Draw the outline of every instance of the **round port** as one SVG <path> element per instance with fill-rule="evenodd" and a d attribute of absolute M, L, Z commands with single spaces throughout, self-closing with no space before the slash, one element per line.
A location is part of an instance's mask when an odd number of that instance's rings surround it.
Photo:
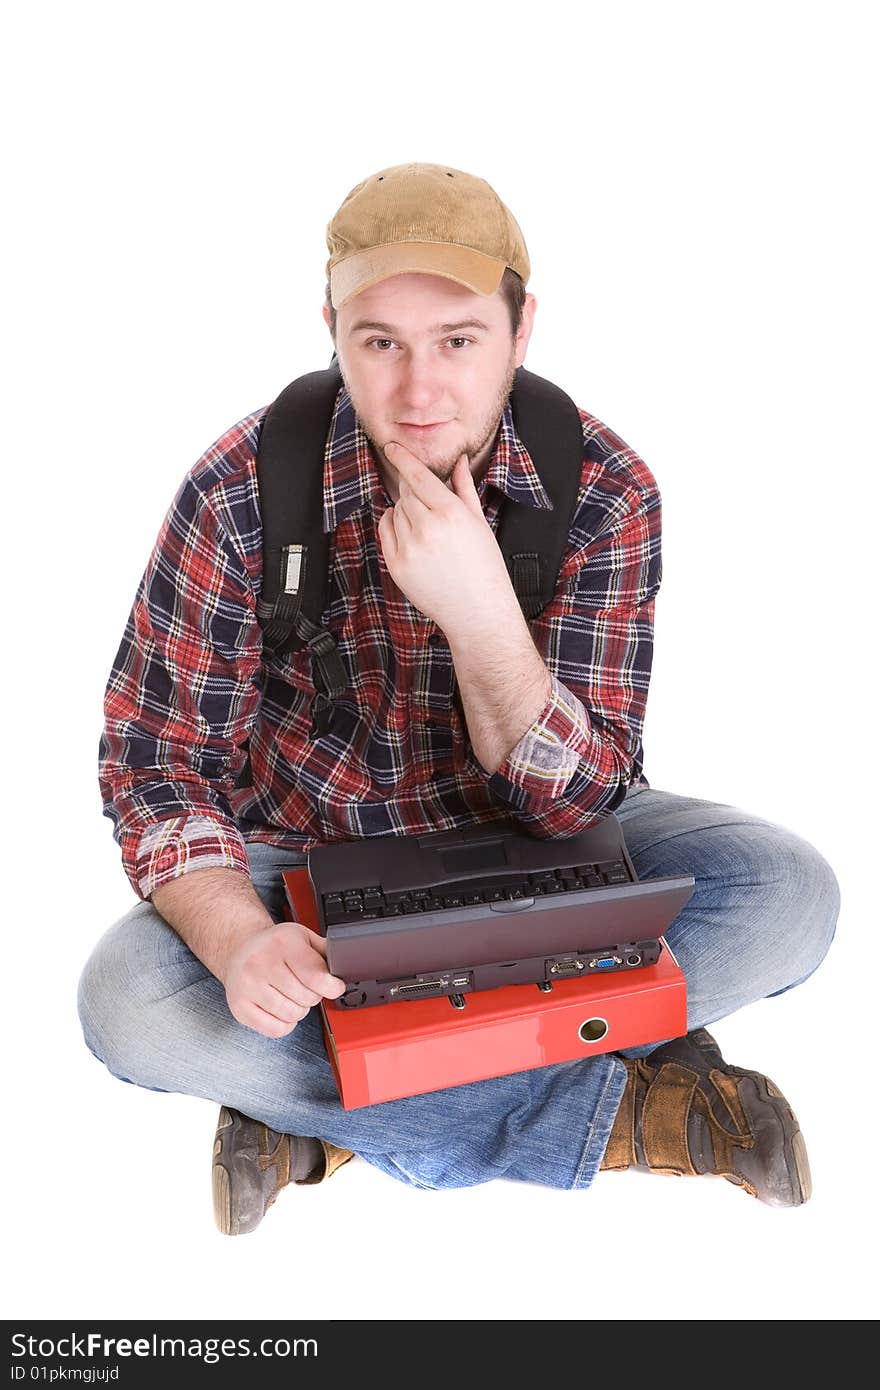
<path fill-rule="evenodd" d="M 634 953 L 627 956 L 626 960 L 627 966 L 638 966 L 641 962 L 641 955 L 637 953 Z"/>
<path fill-rule="evenodd" d="M 578 1036 L 584 1043 L 594 1043 L 605 1037 L 608 1032 L 608 1025 L 605 1019 L 598 1017 L 594 1017 L 583 1022 L 578 1029 Z"/>
<path fill-rule="evenodd" d="M 335 1002 L 339 1007 L 346 1008 L 354 1008 L 362 1006 L 366 1001 L 367 996 L 365 992 L 357 987 L 352 987 L 343 993 Z"/>

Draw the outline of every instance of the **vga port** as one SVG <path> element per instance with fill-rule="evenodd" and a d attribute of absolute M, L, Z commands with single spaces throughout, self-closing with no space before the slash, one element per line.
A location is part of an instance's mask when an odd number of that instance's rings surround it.
<path fill-rule="evenodd" d="M 614 969 L 622 964 L 621 958 L 614 955 L 605 955 L 591 959 L 589 965 L 591 969 L 604 970 L 610 970 Z"/>

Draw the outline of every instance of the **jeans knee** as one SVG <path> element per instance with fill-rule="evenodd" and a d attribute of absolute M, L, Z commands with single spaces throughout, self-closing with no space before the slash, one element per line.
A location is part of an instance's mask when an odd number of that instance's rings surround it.
<path fill-rule="evenodd" d="M 841 900 L 840 888 L 836 875 L 827 860 L 814 846 L 793 834 L 780 847 L 777 864 L 782 875 L 789 910 L 791 957 L 791 981 L 775 991 L 776 995 L 804 981 L 816 970 L 826 956 L 835 935 Z"/>
<path fill-rule="evenodd" d="M 827 953 L 835 932 L 840 902 L 838 882 L 825 858 L 809 843 L 784 827 L 766 822 L 747 822 L 722 828 L 714 838 L 711 871 L 700 878 L 694 908 L 685 912 L 667 935 L 685 973 L 688 990 L 688 1021 L 691 1028 L 719 1019 L 756 1000 L 777 995 L 805 981 L 815 971 Z"/>
<path fill-rule="evenodd" d="M 94 946 L 80 974 L 77 989 L 77 1011 L 85 1042 L 90 1051 L 113 1071 L 117 1060 L 115 1040 L 117 1031 L 115 1024 L 120 1005 L 118 973 L 115 962 L 116 946 L 111 928 Z"/>
<path fill-rule="evenodd" d="M 149 1086 L 151 1082 L 138 1076 L 138 1058 L 144 1056 L 149 1032 L 147 1013 L 150 1003 L 150 964 L 140 929 L 154 912 L 148 903 L 141 903 L 121 919 L 102 936 L 92 950 L 80 974 L 77 990 L 77 1010 L 85 1042 L 90 1051 L 118 1078 Z"/>

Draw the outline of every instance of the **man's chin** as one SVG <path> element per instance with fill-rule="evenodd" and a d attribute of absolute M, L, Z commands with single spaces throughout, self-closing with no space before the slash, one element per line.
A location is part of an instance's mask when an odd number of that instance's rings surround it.
<path fill-rule="evenodd" d="M 439 480 L 450 486 L 452 485 L 452 477 L 457 459 L 445 457 L 440 459 L 433 458 L 429 447 L 414 448 L 411 444 L 405 445 L 410 453 L 435 475 Z M 383 457 L 388 461 L 383 449 Z"/>
<path fill-rule="evenodd" d="M 434 464 L 429 461 L 427 465 L 431 470 L 440 480 L 448 485 L 451 485 L 454 463 L 450 464 L 446 463 L 440 464 Z"/>

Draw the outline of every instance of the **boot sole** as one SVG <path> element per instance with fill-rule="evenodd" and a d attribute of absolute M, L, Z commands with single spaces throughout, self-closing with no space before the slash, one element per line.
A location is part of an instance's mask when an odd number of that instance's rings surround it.
<path fill-rule="evenodd" d="M 233 1229 L 230 1184 L 228 1171 L 216 1161 L 222 1147 L 220 1139 L 215 1137 L 214 1152 L 214 1162 L 212 1168 L 212 1194 L 215 1223 L 222 1234 L 229 1235 L 238 1234 Z M 217 1128 L 218 1134 L 221 1129 L 227 1129 L 233 1127 L 233 1118 L 226 1106 L 221 1108 Z"/>
<path fill-rule="evenodd" d="M 221 1166 L 215 1165 L 212 1171 L 212 1191 L 215 1222 L 221 1233 L 227 1235 L 237 1234 L 232 1228 L 231 1200 L 228 1174 Z"/>
<path fill-rule="evenodd" d="M 775 1200 L 768 1194 L 761 1199 L 769 1204 L 780 1207 L 797 1206 L 806 1202 L 812 1194 L 812 1178 L 806 1147 L 797 1118 L 783 1094 L 770 1079 L 761 1074 L 725 1064 L 725 1070 L 741 1079 L 752 1083 L 759 1102 L 772 1110 L 780 1122 L 783 1130 L 782 1152 L 790 1191 L 790 1200 Z M 740 1090 L 741 1099 L 745 1107 L 745 1098 Z M 728 1177 L 729 1181 L 736 1183 L 734 1178 Z"/>
<path fill-rule="evenodd" d="M 275 1200 L 281 1188 L 272 1186 L 279 1179 L 273 1156 L 259 1153 L 260 1138 L 252 1130 L 257 1123 L 225 1106 L 221 1106 L 214 1141 L 212 1168 L 212 1194 L 215 1223 L 221 1234 L 233 1236 L 249 1233 L 256 1229 Z M 289 1170 L 286 1166 L 283 1186 L 287 1185 Z M 290 1137 L 279 1136 L 279 1141 L 294 1142 Z"/>

